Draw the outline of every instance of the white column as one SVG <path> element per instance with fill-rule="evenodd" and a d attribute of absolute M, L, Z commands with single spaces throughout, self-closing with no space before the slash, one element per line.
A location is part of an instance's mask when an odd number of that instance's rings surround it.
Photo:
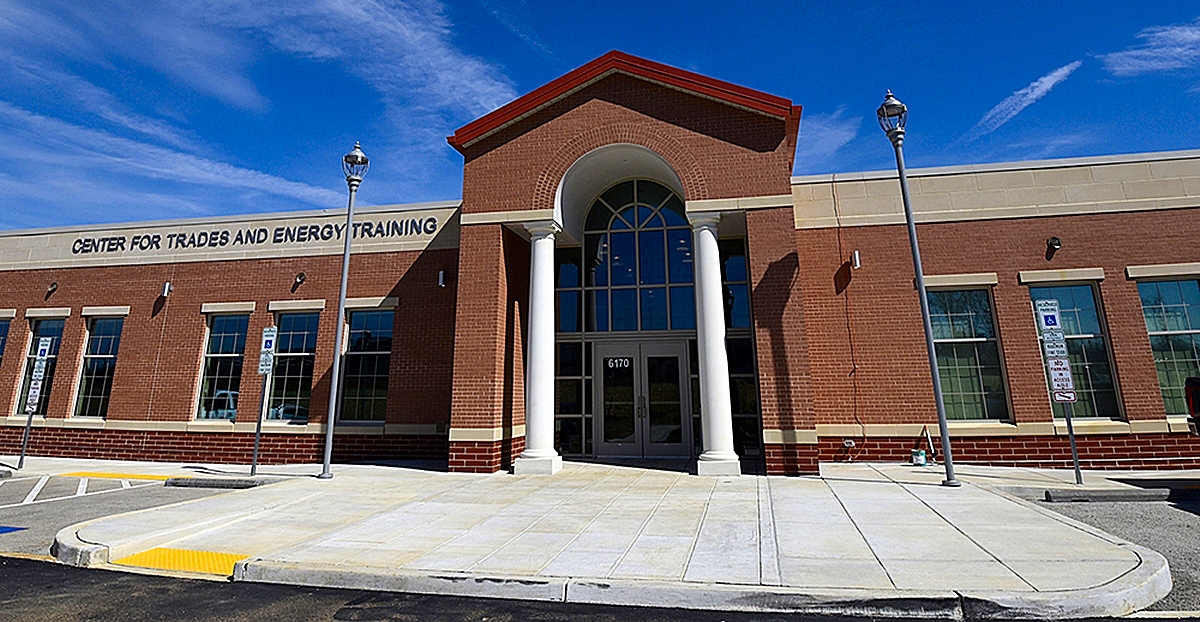
<path fill-rule="evenodd" d="M 704 450 L 698 460 L 697 475 L 741 475 L 740 463 L 734 448 L 732 413 L 725 335 L 724 301 L 717 233 L 720 213 L 692 215 L 696 305 L 701 401 L 701 416 Z"/>
<path fill-rule="evenodd" d="M 562 468 L 562 460 L 554 448 L 554 411 L 555 311 L 554 288 L 555 235 L 561 228 L 553 222 L 538 222 L 524 225 L 531 235 L 531 242 L 528 333 L 525 355 L 525 420 L 526 430 L 524 451 L 514 462 L 514 473 L 518 475 L 551 475 Z"/>

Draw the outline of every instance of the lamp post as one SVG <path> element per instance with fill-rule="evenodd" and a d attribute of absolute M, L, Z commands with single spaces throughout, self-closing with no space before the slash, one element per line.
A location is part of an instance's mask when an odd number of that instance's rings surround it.
<path fill-rule="evenodd" d="M 332 479 L 331 466 L 334 429 L 338 403 L 342 388 L 341 367 L 349 264 L 353 234 L 353 219 L 356 193 L 369 167 L 369 161 L 356 141 L 354 149 L 343 157 L 343 169 L 349 190 L 346 226 L 344 232 L 344 246 L 335 332 L 335 344 L 331 375 L 331 386 L 326 421 L 326 432 L 322 471 L 317 477 L 321 479 Z"/>
<path fill-rule="evenodd" d="M 914 267 L 916 284 L 919 296 L 924 332 L 939 425 L 946 479 L 941 483 L 945 486 L 956 487 L 962 485 L 955 477 L 950 442 L 931 323 L 926 289 L 921 262 L 913 213 L 911 205 L 902 149 L 908 110 L 888 89 L 884 103 L 877 110 L 878 122 L 890 140 L 894 148 Z"/>

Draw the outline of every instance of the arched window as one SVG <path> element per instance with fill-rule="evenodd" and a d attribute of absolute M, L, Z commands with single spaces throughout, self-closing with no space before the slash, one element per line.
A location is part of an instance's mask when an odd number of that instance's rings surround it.
<path fill-rule="evenodd" d="M 634 180 L 618 183 L 601 194 L 590 208 L 586 219 L 582 261 L 584 296 L 583 315 L 585 330 L 598 332 L 695 329 L 691 227 L 686 217 L 683 203 L 675 193 L 663 185 L 648 180 Z"/>

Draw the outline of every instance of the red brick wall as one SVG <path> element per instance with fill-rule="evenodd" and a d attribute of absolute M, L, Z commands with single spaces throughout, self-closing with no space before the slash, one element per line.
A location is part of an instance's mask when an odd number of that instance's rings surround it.
<path fill-rule="evenodd" d="M 1104 313 L 1124 415 L 1129 420 L 1164 419 L 1164 410 L 1135 282 L 1125 278 L 1125 266 L 1200 261 L 1200 249 L 1190 237 L 1200 223 L 1200 209 L 929 224 L 919 225 L 918 232 L 926 275 L 996 272 L 1000 283 L 993 288 L 994 307 L 1014 417 L 1017 422 L 1051 421 L 1051 412 L 1027 285 L 1018 284 L 1018 271 L 1102 267 L 1106 277 L 1100 284 L 1098 301 Z M 910 253 L 903 225 L 795 231 L 801 266 L 798 284 L 804 303 L 816 422 L 843 424 L 935 423 L 936 417 Z M 1047 261 L 1045 240 L 1052 235 L 1062 238 L 1063 248 Z M 854 249 L 861 250 L 862 269 L 851 271 L 846 260 Z"/>
<path fill-rule="evenodd" d="M 783 194 L 790 193 L 790 173 L 795 144 L 795 128 L 786 128 L 786 123 L 619 74 L 604 79 L 465 149 L 463 213 L 550 209 L 561 178 L 572 163 L 592 149 L 615 143 L 637 144 L 653 150 L 671 164 L 683 183 L 687 200 Z"/>
<path fill-rule="evenodd" d="M 514 458 L 524 450 L 524 436 L 496 441 L 450 441 L 449 446 L 449 471 L 454 472 L 481 473 L 492 473 L 510 467 Z"/>
<path fill-rule="evenodd" d="M 1127 435 L 1089 435 L 1077 437 L 1077 447 L 1082 468 L 1097 469 L 1179 469 L 1200 467 L 1200 435 L 1171 433 Z M 955 463 L 1046 468 L 1071 468 L 1072 462 L 1068 436 L 1013 436 L 957 438 L 952 440 Z M 857 440 L 854 448 L 844 448 L 841 438 L 822 437 L 816 447 L 821 461 L 832 462 L 859 461 L 892 462 L 909 461 L 912 449 L 929 449 L 922 438 L 869 438 Z M 940 452 L 940 440 L 935 434 L 932 438 L 935 447 Z"/>
<path fill-rule="evenodd" d="M 29 455 L 94 459 L 241 464 L 250 464 L 253 452 L 254 435 L 245 433 L 188 433 L 184 432 L 34 428 L 31 433 Z M 448 450 L 445 436 L 419 435 L 365 435 L 337 434 L 335 438 L 333 461 L 340 462 L 405 459 L 445 460 Z M 324 436 L 313 434 L 263 434 L 260 450 L 260 464 L 318 463 L 323 460 Z M 19 452 L 23 430 L 18 427 L 0 427 L 0 453 L 15 455 Z"/>
<path fill-rule="evenodd" d="M 793 212 L 791 208 L 750 211 L 746 212 L 748 252 L 759 375 L 759 396 L 763 427 L 767 429 L 813 429 L 812 388 L 810 382 L 804 300 L 798 285 L 802 266 L 794 245 L 793 228 Z"/>
<path fill-rule="evenodd" d="M 462 227 L 460 246 L 460 281 L 457 311 L 451 423 L 452 428 L 510 428 L 524 423 L 524 370 L 522 337 L 528 295 L 529 243 L 500 225 L 474 225 Z"/>
<path fill-rule="evenodd" d="M 819 472 L 819 451 L 817 445 L 808 444 L 802 445 L 765 443 L 764 448 L 764 453 L 767 475 L 792 475 L 815 474 Z"/>
<path fill-rule="evenodd" d="M 115 421 L 187 421 L 194 418 L 205 342 L 206 316 L 199 311 L 204 302 L 254 301 L 257 309 L 251 315 L 239 400 L 240 419 L 252 421 L 260 399 L 261 378 L 255 373 L 260 330 L 274 321 L 268 307 L 270 300 L 326 299 L 326 308 L 320 315 L 310 416 L 312 422 L 324 422 L 330 381 L 341 256 L 332 255 L 299 258 L 0 272 L 0 307 L 16 307 L 18 317 L 11 322 L 8 344 L 0 363 L 0 405 L 12 414 L 24 410 L 17 405 L 30 324 L 23 316 L 28 307 L 70 307 L 49 403 L 48 418 L 63 418 L 73 413 L 87 320 L 80 315 L 83 306 L 130 305 L 130 315 L 125 319 L 107 419 Z M 389 423 L 432 424 L 449 422 L 453 352 L 456 250 L 397 253 L 364 253 L 352 257 L 349 297 L 398 296 L 387 418 Z M 446 270 L 450 287 L 437 287 L 437 271 Z M 175 284 L 170 298 L 158 297 L 166 280 Z M 293 291 L 294 278 L 301 271 L 308 279 Z M 48 283 L 59 282 L 58 291 L 46 297 Z"/>

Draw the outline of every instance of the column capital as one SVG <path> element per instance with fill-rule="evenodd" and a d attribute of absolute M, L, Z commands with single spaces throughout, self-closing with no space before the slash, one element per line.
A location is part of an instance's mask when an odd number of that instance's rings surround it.
<path fill-rule="evenodd" d="M 694 230 L 717 227 L 722 217 L 722 212 L 698 212 L 688 214 L 688 218 Z"/>
<path fill-rule="evenodd" d="M 529 233 L 533 239 L 541 239 L 555 234 L 562 231 L 562 227 L 556 222 L 552 220 L 545 220 L 541 221 L 523 222 L 522 224 Z"/>

